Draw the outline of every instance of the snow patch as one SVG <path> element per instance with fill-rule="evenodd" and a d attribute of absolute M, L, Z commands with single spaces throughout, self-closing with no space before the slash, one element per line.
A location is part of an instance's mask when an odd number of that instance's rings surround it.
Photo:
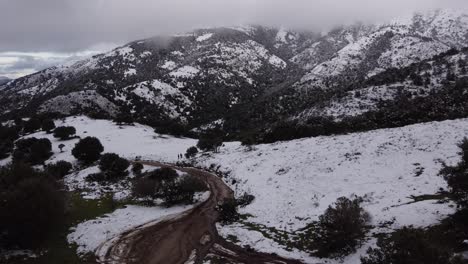
<path fill-rule="evenodd" d="M 213 33 L 209 33 L 202 35 L 196 38 L 197 43 L 198 42 L 202 42 L 205 41 L 209 39 L 213 36 Z"/>

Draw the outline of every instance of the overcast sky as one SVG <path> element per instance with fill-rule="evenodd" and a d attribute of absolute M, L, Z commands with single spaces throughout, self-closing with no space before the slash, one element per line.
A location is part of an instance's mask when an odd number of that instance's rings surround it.
<path fill-rule="evenodd" d="M 439 8 L 450 8 L 468 11 L 468 0 L 103 0 L 0 0 L 0 75 L 16 77 L 59 63 L 67 59 L 104 51 L 133 40 L 164 34 L 188 31 L 194 28 L 246 24 L 250 23 L 316 30 L 323 30 L 340 24 L 358 21 L 365 22 L 383 22 L 395 17 L 407 15 L 416 11 Z"/>

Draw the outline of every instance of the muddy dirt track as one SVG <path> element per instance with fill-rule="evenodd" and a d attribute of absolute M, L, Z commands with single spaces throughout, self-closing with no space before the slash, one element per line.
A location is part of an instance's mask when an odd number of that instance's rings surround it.
<path fill-rule="evenodd" d="M 191 168 L 183 168 L 157 162 L 140 162 L 143 164 L 152 166 L 169 167 L 188 173 L 201 179 L 208 184 L 211 192 L 209 199 L 190 210 L 167 218 L 166 220 L 151 222 L 125 232 L 101 245 L 96 252 L 99 263 L 169 264 L 202 263 L 207 257 L 222 260 L 216 263 L 269 263 L 298 264 L 303 262 L 283 258 L 275 255 L 250 251 L 226 241 L 218 234 L 215 223 L 218 217 L 216 206 L 225 199 L 234 197 L 234 193 L 220 178 L 213 174 L 199 169 Z"/>

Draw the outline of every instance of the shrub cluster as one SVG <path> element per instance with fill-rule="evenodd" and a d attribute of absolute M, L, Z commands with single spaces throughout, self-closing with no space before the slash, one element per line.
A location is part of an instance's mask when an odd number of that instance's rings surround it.
<path fill-rule="evenodd" d="M 215 129 L 208 130 L 203 133 L 200 137 L 198 142 L 197 145 L 198 148 L 204 151 L 212 151 L 217 152 L 222 145 L 223 143 L 224 135 L 225 133 L 219 128 L 213 128 Z"/>
<path fill-rule="evenodd" d="M 465 263 L 458 257 L 454 257 L 451 253 L 432 243 L 431 239 L 424 230 L 406 227 L 397 231 L 386 237 L 380 238 L 377 243 L 378 248 L 370 248 L 367 252 L 367 256 L 361 258 L 361 263 L 364 264 L 426 264 L 458 264 Z"/>
<path fill-rule="evenodd" d="M 0 123 L 0 159 L 4 159 L 10 155 L 14 147 L 14 142 L 19 136 L 19 128 L 16 126 L 4 126 Z"/>
<path fill-rule="evenodd" d="M 105 174 L 105 179 L 108 180 L 114 180 L 128 175 L 127 169 L 130 165 L 130 163 L 125 159 L 114 153 L 106 153 L 101 156 L 101 157 L 99 161 L 99 167 L 101 171 Z"/>
<path fill-rule="evenodd" d="M 133 192 L 134 196 L 144 198 L 161 199 L 169 206 L 177 204 L 190 204 L 194 202 L 194 194 L 197 192 L 202 192 L 207 190 L 206 184 L 198 178 L 190 175 L 179 176 L 175 170 L 170 168 L 163 168 L 147 173 L 136 179 L 133 185 Z"/>
<path fill-rule="evenodd" d="M 14 150 L 13 155 L 13 162 L 20 162 L 18 161 L 29 163 L 33 165 L 41 164 L 52 156 L 52 145 L 50 140 L 43 138 L 39 139 L 35 138 L 27 138 L 16 141 Z"/>

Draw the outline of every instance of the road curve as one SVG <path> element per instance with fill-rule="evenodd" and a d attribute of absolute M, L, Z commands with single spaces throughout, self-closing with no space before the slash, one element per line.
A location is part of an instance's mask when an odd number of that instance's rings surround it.
<path fill-rule="evenodd" d="M 234 197 L 233 191 L 217 176 L 206 171 L 194 168 L 184 168 L 158 162 L 146 162 L 140 162 L 145 165 L 174 168 L 200 178 L 208 185 L 211 192 L 210 196 L 206 201 L 187 211 L 170 217 L 165 220 L 151 222 L 127 231 L 104 243 L 96 250 L 97 263 L 109 263 L 168 264 L 202 263 L 206 256 L 215 257 L 225 261 L 221 263 L 265 263 L 300 264 L 300 261 L 283 258 L 276 255 L 251 251 L 229 242 L 220 237 L 216 228 L 216 222 L 219 215 L 215 207 L 225 199 Z"/>

